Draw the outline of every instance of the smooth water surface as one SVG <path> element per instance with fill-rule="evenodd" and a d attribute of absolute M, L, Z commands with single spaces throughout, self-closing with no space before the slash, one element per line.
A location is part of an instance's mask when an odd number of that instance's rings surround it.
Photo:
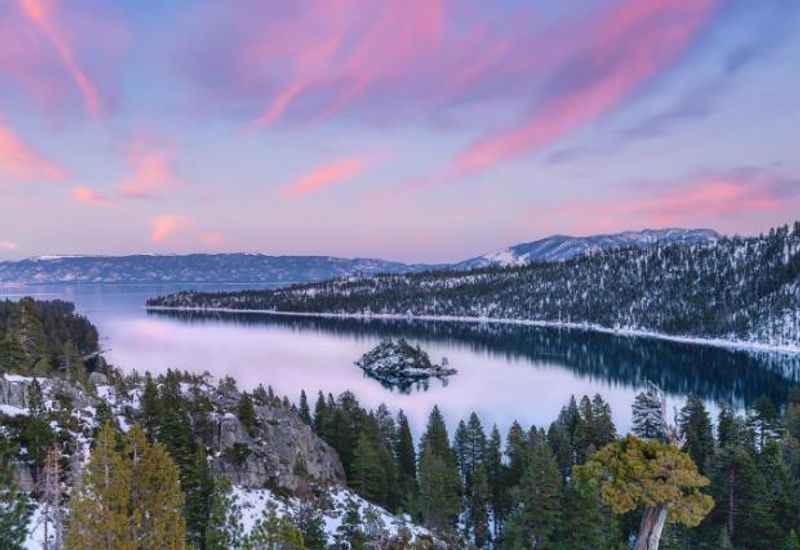
<path fill-rule="evenodd" d="M 486 424 L 496 423 L 504 431 L 515 418 L 525 426 L 549 424 L 572 395 L 601 394 L 611 404 L 619 430 L 630 428 L 630 407 L 634 396 L 652 379 L 668 392 L 671 406 L 680 406 L 684 396 L 695 392 L 711 404 L 728 399 L 742 408 L 764 393 L 781 403 L 791 385 L 800 379 L 800 357 L 780 354 L 764 354 L 575 330 L 525 327 L 480 323 L 320 319 L 252 314 L 206 314 L 171 312 L 147 312 L 143 306 L 147 297 L 180 289 L 176 286 L 88 285 L 65 286 L 61 285 L 0 290 L 0 297 L 18 298 L 27 294 L 40 299 L 59 298 L 75 302 L 79 311 L 98 326 L 107 360 L 126 371 L 134 369 L 159 373 L 171 368 L 235 377 L 243 389 L 262 383 L 295 400 L 303 388 L 313 402 L 318 390 L 335 394 L 352 389 L 364 406 L 376 406 L 383 401 L 393 409 L 404 408 L 415 432 L 419 433 L 432 406 L 438 404 L 451 426 L 475 409 Z M 401 336 L 423 347 L 437 363 L 444 356 L 459 372 L 445 384 L 435 381 L 406 393 L 388 389 L 364 375 L 352 362 L 383 338 Z"/>

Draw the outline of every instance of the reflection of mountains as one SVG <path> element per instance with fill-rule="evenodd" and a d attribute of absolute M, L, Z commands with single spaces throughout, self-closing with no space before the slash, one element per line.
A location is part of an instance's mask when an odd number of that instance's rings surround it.
<path fill-rule="evenodd" d="M 223 321 L 251 325 L 269 325 L 285 327 L 297 331 L 317 331 L 352 337 L 405 337 L 424 342 L 452 341 L 478 352 L 486 352 L 512 359 L 522 359 L 536 363 L 562 365 L 577 374 L 624 386 L 643 386 L 648 379 L 656 382 L 669 393 L 679 395 L 696 394 L 710 400 L 721 401 L 729 400 L 745 406 L 761 395 L 769 395 L 777 404 L 785 401 L 790 385 L 800 382 L 800 356 L 774 353 L 759 353 L 645 338 L 635 338 L 583 330 L 529 327 L 498 324 L 393 320 L 339 319 L 208 312 L 150 311 L 152 315 L 165 316 L 190 322 Z"/>

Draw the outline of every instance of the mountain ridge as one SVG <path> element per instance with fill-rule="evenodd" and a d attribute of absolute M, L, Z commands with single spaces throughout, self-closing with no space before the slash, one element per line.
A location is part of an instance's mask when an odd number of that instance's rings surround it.
<path fill-rule="evenodd" d="M 495 266 L 518 266 L 536 262 L 564 261 L 583 254 L 618 248 L 651 246 L 657 243 L 712 244 L 722 238 L 714 230 L 669 228 L 657 230 L 648 229 L 582 237 L 555 235 L 534 241 L 516 244 L 495 252 L 453 263 L 407 263 L 377 258 L 348 258 L 326 255 L 272 255 L 260 253 L 233 252 L 217 253 L 102 255 L 47 255 L 18 260 L 0 260 L 0 283 L 44 284 L 81 283 L 107 284 L 122 283 L 216 283 L 245 284 L 285 284 L 311 282 L 347 276 L 409 273 L 437 270 L 465 270 Z"/>

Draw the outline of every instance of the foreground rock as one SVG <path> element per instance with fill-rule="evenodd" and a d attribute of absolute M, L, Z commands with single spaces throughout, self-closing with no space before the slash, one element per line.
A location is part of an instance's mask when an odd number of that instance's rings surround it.
<path fill-rule="evenodd" d="M 368 375 L 386 384 L 396 386 L 403 386 L 432 378 L 438 378 L 442 379 L 457 373 L 457 370 L 447 367 L 447 359 L 443 358 L 441 365 L 432 363 L 427 353 L 418 347 L 411 346 L 402 338 L 396 342 L 389 340 L 383 341 L 374 348 L 362 356 L 355 364 L 363 370 Z"/>

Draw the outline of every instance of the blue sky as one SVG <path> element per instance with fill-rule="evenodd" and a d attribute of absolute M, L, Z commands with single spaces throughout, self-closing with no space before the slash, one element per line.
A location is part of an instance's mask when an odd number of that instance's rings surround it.
<path fill-rule="evenodd" d="M 44 254 L 224 251 L 383 257 L 411 261 L 452 261 L 554 233 L 582 234 L 664 226 L 710 227 L 728 233 L 752 234 L 795 219 L 800 211 L 800 163 L 796 150 L 800 136 L 799 3 L 789 0 L 690 0 L 504 1 L 404 0 L 198 1 L 13 0 L 0 5 L 0 259 Z"/>

